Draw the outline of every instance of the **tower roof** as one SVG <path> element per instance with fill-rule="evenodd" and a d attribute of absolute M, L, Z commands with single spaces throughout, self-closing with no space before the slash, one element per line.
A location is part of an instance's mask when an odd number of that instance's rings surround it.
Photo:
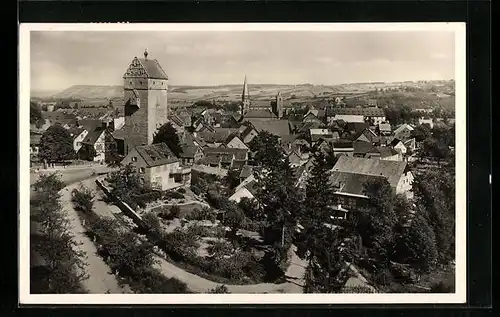
<path fill-rule="evenodd" d="M 242 96 L 243 101 L 244 100 L 249 99 L 249 96 L 250 98 L 247 82 L 247 78 L 245 74 L 243 89 Z"/>
<path fill-rule="evenodd" d="M 158 61 L 155 59 L 151 59 L 147 58 L 148 54 L 145 51 L 144 58 L 139 58 L 135 57 L 126 72 L 123 78 L 134 77 L 146 77 L 152 79 L 157 79 L 168 80 L 168 76 L 162 68 Z"/>

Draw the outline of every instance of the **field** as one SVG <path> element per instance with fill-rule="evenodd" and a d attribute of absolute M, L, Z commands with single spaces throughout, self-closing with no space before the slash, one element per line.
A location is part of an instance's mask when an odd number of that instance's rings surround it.
<path fill-rule="evenodd" d="M 454 107 L 454 81 L 437 81 L 435 82 L 407 82 L 385 83 L 359 83 L 336 85 L 314 85 L 310 84 L 292 85 L 277 85 L 249 84 L 249 91 L 252 100 L 270 100 L 275 97 L 278 92 L 282 93 L 284 99 L 299 103 L 314 100 L 331 99 L 342 95 L 352 104 L 363 103 L 370 99 L 375 99 L 382 103 L 389 99 L 394 99 L 398 102 L 408 102 L 415 107 L 419 106 L 422 101 L 429 104 L 436 103 L 442 103 Z M 168 97 L 169 103 L 172 107 L 185 106 L 200 100 L 229 101 L 241 100 L 242 85 L 200 86 L 169 86 L 169 93 Z M 84 104 L 90 106 L 107 105 L 110 100 L 116 105 L 123 101 L 123 86 L 75 85 L 58 93 L 50 95 L 39 91 L 33 92 L 32 96 L 47 100 L 55 100 L 67 98 L 73 98 L 82 100 Z"/>

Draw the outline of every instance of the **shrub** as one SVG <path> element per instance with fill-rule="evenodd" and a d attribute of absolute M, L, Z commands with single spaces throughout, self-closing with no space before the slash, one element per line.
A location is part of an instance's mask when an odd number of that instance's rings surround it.
<path fill-rule="evenodd" d="M 180 208 L 179 206 L 174 204 L 170 208 L 170 216 L 173 220 L 173 218 L 178 218 L 180 214 Z"/>
<path fill-rule="evenodd" d="M 206 237 L 210 236 L 210 231 L 207 227 L 198 225 L 193 225 L 195 226 L 192 226 L 187 229 L 188 233 L 199 237 Z"/>
<path fill-rule="evenodd" d="M 196 195 L 200 195 L 202 192 L 201 188 L 200 188 L 196 185 L 191 185 L 190 188 L 192 192 Z"/>
<path fill-rule="evenodd" d="M 214 223 L 216 219 L 216 213 L 213 209 L 205 207 L 201 210 L 197 208 L 194 208 L 192 212 L 188 214 L 185 218 L 187 220 L 199 220 L 197 221 L 204 220 L 209 220 Z"/>
<path fill-rule="evenodd" d="M 164 198 L 171 199 L 183 199 L 184 197 L 184 195 L 182 193 L 174 191 L 166 191 L 164 194 Z"/>
<path fill-rule="evenodd" d="M 72 201 L 74 205 L 75 210 L 77 210 L 90 213 L 91 212 L 93 208 L 93 204 L 94 194 L 90 189 L 82 185 L 79 189 L 74 189 L 72 192 Z"/>
<path fill-rule="evenodd" d="M 442 281 L 441 281 L 432 285 L 431 288 L 430 292 L 433 293 L 454 293 L 455 289 L 454 281 L 452 280 L 446 282 Z"/>
<path fill-rule="evenodd" d="M 149 192 L 137 195 L 133 195 L 132 197 L 137 203 L 139 207 L 144 208 L 146 207 L 147 203 L 148 203 L 161 199 L 161 193 L 157 191 L 153 191 Z"/>
<path fill-rule="evenodd" d="M 209 290 L 209 293 L 220 294 L 228 294 L 230 293 L 228 289 L 225 285 L 220 285 L 214 288 Z"/>
<path fill-rule="evenodd" d="M 177 188 L 177 192 L 183 194 L 187 193 L 185 192 L 187 191 L 183 188 L 179 188 L 178 190 Z"/>
<path fill-rule="evenodd" d="M 225 207 L 228 203 L 228 198 L 225 197 L 214 191 L 209 191 L 207 194 L 207 201 L 213 208 L 220 209 L 224 209 Z"/>

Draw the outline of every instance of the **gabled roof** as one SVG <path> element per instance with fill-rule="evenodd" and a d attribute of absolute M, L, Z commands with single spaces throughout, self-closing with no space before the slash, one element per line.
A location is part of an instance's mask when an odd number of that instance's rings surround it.
<path fill-rule="evenodd" d="M 167 75 L 159 63 L 156 59 L 146 59 L 141 58 L 137 59 L 139 60 L 141 64 L 144 68 L 147 74 L 147 77 L 151 79 L 157 79 L 168 80 L 168 76 Z"/>
<path fill-rule="evenodd" d="M 344 156 L 340 156 L 332 170 L 333 171 L 348 172 L 360 174 L 364 174 L 378 176 L 384 176 L 389 182 L 392 187 L 396 188 L 397 185 L 406 168 L 407 163 L 404 161 L 392 161 L 376 159 L 359 158 Z"/>
<path fill-rule="evenodd" d="M 354 141 L 353 144 L 354 151 L 352 152 L 355 154 L 361 154 L 374 153 L 378 153 L 377 149 L 369 142 L 361 141 Z"/>
<path fill-rule="evenodd" d="M 336 115 L 357 115 L 369 117 L 383 117 L 385 116 L 385 112 L 382 108 L 374 107 L 368 107 L 366 108 L 332 108 L 331 111 Z"/>
<path fill-rule="evenodd" d="M 379 130 L 382 131 L 391 132 L 392 128 L 391 130 L 391 125 L 388 123 L 380 123 L 378 126 Z"/>
<path fill-rule="evenodd" d="M 126 135 L 125 131 L 122 129 L 118 130 L 116 130 L 112 132 L 112 134 L 113 138 L 121 140 L 125 140 L 124 139 Z"/>
<path fill-rule="evenodd" d="M 369 124 L 365 122 L 349 122 L 345 124 L 345 130 L 351 132 L 361 132 L 365 130 L 365 129 L 369 129 Z"/>
<path fill-rule="evenodd" d="M 256 109 L 250 108 L 246 114 L 244 115 L 244 119 L 259 118 L 265 118 L 274 119 L 278 117 L 270 110 L 272 109 Z"/>
<path fill-rule="evenodd" d="M 237 160 L 245 160 L 247 156 L 248 151 L 246 149 L 232 148 L 221 147 L 215 148 L 210 148 L 208 147 L 203 149 L 204 154 L 207 156 L 219 155 L 228 154 L 234 155 L 236 161 Z"/>
<path fill-rule="evenodd" d="M 75 127 L 77 128 L 72 128 L 68 129 L 68 133 L 69 132 L 71 137 L 74 139 L 80 135 L 84 130 L 85 132 L 85 128 L 81 127 Z"/>
<path fill-rule="evenodd" d="M 99 127 L 94 129 L 89 131 L 89 132 L 86 136 L 82 142 L 82 143 L 92 145 L 94 145 L 101 135 L 106 132 L 107 129 L 103 127 Z"/>
<path fill-rule="evenodd" d="M 169 113 L 168 118 L 170 120 L 175 124 L 180 127 L 184 127 L 184 121 L 180 118 L 174 113 Z"/>
<path fill-rule="evenodd" d="M 352 140 L 355 141 L 362 135 L 366 136 L 369 141 L 372 142 L 377 142 L 378 140 L 378 139 L 377 135 L 373 133 L 374 132 L 369 129 L 368 128 L 361 131 L 359 131 L 352 136 Z"/>
<path fill-rule="evenodd" d="M 344 193 L 357 195 L 361 195 L 365 196 L 364 189 L 364 184 L 372 180 L 382 179 L 385 177 L 379 176 L 346 172 L 332 171 L 330 177 L 330 183 L 337 188 L 336 192 L 340 193 Z"/>
<path fill-rule="evenodd" d="M 290 135 L 290 125 L 288 121 L 286 120 L 280 120 L 276 119 L 274 120 L 267 120 L 263 121 L 261 120 L 255 120 L 249 119 L 248 121 L 251 123 L 258 132 L 263 131 L 267 131 L 272 134 L 276 135 L 280 137 L 287 135 Z"/>
<path fill-rule="evenodd" d="M 395 146 L 399 143 L 402 142 L 400 139 L 396 138 L 394 138 L 390 143 L 391 146 Z"/>
<path fill-rule="evenodd" d="M 240 173 L 239 177 L 245 179 L 250 176 L 253 175 L 253 170 L 252 166 L 246 165 L 244 165 L 241 170 Z"/>
<path fill-rule="evenodd" d="M 149 167 L 159 166 L 174 163 L 179 161 L 179 160 L 168 147 L 165 143 L 158 143 L 156 144 L 146 145 L 140 146 L 136 146 L 135 149 L 144 160 Z"/>
<path fill-rule="evenodd" d="M 403 124 L 396 129 L 394 130 L 394 134 L 397 134 L 401 132 L 405 129 L 409 129 L 407 130 L 412 131 L 415 129 L 408 124 L 405 123 Z"/>
<path fill-rule="evenodd" d="M 399 154 L 396 150 L 391 147 L 385 147 L 381 146 L 383 147 L 377 147 L 377 151 L 380 153 L 380 157 L 383 158 L 389 157 L 392 156 Z"/>
<path fill-rule="evenodd" d="M 89 131 L 89 132 L 94 130 L 97 128 L 101 128 L 106 123 L 101 120 L 93 119 L 81 119 L 83 120 L 78 120 L 78 124 L 79 126 L 84 128 Z"/>

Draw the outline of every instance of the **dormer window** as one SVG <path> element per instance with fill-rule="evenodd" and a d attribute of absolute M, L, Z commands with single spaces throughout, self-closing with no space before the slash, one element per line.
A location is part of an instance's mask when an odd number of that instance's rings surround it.
<path fill-rule="evenodd" d="M 131 160 L 133 162 L 137 162 L 137 157 L 132 157 Z"/>
<path fill-rule="evenodd" d="M 144 167 L 140 167 L 139 170 L 140 173 L 144 174 L 145 172 L 145 168 Z"/>

